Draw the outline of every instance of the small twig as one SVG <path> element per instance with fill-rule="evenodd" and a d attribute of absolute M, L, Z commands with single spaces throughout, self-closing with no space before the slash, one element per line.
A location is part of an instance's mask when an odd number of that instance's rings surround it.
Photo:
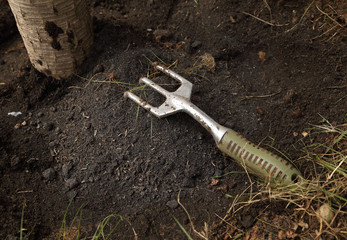
<path fill-rule="evenodd" d="M 259 18 L 251 14 L 246 12 L 241 12 L 244 14 L 252 17 L 259 21 L 260 21 L 271 26 L 274 26 L 279 27 L 287 25 L 288 24 L 274 24 L 265 20 Z"/>
<path fill-rule="evenodd" d="M 265 98 L 274 96 L 280 93 L 281 91 L 274 93 L 265 95 L 253 96 L 245 96 L 244 99 L 241 100 L 256 98 Z"/>
<path fill-rule="evenodd" d="M 341 29 L 341 28 L 337 30 L 330 38 L 325 41 L 328 42 L 334 37 L 338 34 Z"/>
<path fill-rule="evenodd" d="M 327 178 L 329 181 L 331 179 L 334 174 L 337 170 L 339 167 L 340 169 L 340 167 L 345 161 L 347 157 L 346 157 L 342 158 L 342 159 L 338 165 L 333 171 Z"/>
<path fill-rule="evenodd" d="M 344 85 L 340 86 L 335 86 L 325 87 L 328 89 L 339 89 L 346 88 L 347 86 L 347 85 Z"/>
<path fill-rule="evenodd" d="M 186 214 L 190 223 L 192 229 L 194 233 L 198 235 L 200 238 L 204 239 L 208 239 L 208 238 L 202 230 L 202 232 L 198 232 L 195 228 L 191 217 L 189 213 L 182 203 L 180 201 L 180 195 L 181 191 L 180 190 L 177 197 L 177 201 L 178 203 L 182 208 Z"/>
<path fill-rule="evenodd" d="M 272 18 L 272 12 L 270 7 L 267 1 L 268 0 L 263 0 L 264 3 L 270 14 L 270 21 L 274 20 Z"/>
<path fill-rule="evenodd" d="M 319 38 L 325 35 L 331 31 L 332 30 L 336 28 L 338 26 L 335 25 L 323 33 L 311 39 L 312 40 Z"/>
<path fill-rule="evenodd" d="M 333 18 L 323 11 L 316 5 L 317 10 L 318 10 L 323 14 L 326 16 L 335 23 L 342 28 L 345 28 L 345 26 L 344 26 L 339 23 Z"/>
<path fill-rule="evenodd" d="M 26 190 L 22 191 L 18 191 L 17 194 L 28 193 L 33 193 L 33 190 Z"/>
<path fill-rule="evenodd" d="M 297 25 L 301 23 L 304 17 L 307 13 L 308 11 L 311 7 L 315 1 L 316 0 L 312 0 L 312 1 L 309 5 L 305 10 L 298 23 L 296 24 L 291 28 L 285 31 L 286 33 L 291 31 L 297 27 Z"/>

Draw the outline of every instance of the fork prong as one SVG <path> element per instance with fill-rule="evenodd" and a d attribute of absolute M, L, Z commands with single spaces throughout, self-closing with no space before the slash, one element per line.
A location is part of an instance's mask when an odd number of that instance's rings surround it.
<path fill-rule="evenodd" d="M 154 63 L 155 68 L 163 72 L 169 76 L 175 79 L 181 83 L 183 84 L 192 85 L 192 83 L 180 75 L 173 71 L 168 68 L 158 64 L 159 63 Z"/>
<path fill-rule="evenodd" d="M 124 97 L 130 99 L 142 107 L 146 110 L 150 112 L 157 117 L 160 118 L 168 116 L 180 111 L 182 110 L 180 108 L 176 108 L 165 102 L 160 106 L 159 107 L 155 107 L 149 104 L 144 100 L 139 97 L 135 94 L 129 91 L 128 91 L 124 93 Z"/>
<path fill-rule="evenodd" d="M 143 83 L 149 86 L 166 97 L 170 94 L 170 92 L 160 86 L 149 79 L 145 77 L 141 77 L 143 78 L 140 78 L 139 82 L 142 83 Z"/>
<path fill-rule="evenodd" d="M 128 91 L 124 93 L 124 97 L 131 99 L 133 101 L 144 108 L 145 109 L 149 111 L 153 108 L 153 106 L 149 104 L 144 100 L 139 97 L 135 94 L 129 91 Z"/>
<path fill-rule="evenodd" d="M 193 84 L 189 81 L 175 72 L 157 63 L 153 63 L 154 67 L 159 70 L 163 72 L 170 77 L 174 78 L 176 80 L 181 83 L 181 85 L 175 92 L 176 95 L 179 95 L 184 97 L 188 99 L 190 99 L 193 86 Z"/>

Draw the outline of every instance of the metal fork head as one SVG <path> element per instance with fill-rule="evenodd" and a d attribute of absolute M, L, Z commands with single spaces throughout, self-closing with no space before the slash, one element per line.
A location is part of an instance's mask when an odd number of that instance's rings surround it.
<path fill-rule="evenodd" d="M 171 77 L 178 81 L 181 85 L 176 91 L 170 92 L 160 86 L 149 79 L 145 77 L 140 78 L 139 82 L 144 84 L 152 88 L 167 98 L 164 103 L 158 107 L 154 107 L 133 93 L 129 91 L 125 92 L 124 96 L 132 100 L 150 112 L 154 115 L 159 118 L 168 116 L 184 110 L 186 104 L 190 103 L 191 96 L 193 84 L 184 78 L 173 71 L 157 63 L 153 63 L 153 65 L 156 69 L 161 71 L 170 77 Z"/>

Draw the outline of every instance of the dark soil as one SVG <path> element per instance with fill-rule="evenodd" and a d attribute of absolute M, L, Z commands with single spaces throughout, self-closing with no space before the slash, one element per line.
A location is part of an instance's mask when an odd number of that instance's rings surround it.
<path fill-rule="evenodd" d="M 82 228 L 86 236 L 91 236 L 97 224 L 110 214 L 118 214 L 126 219 L 115 234 L 120 239 L 133 239 L 135 230 L 140 239 L 185 239 L 173 216 L 189 230 L 188 216 L 176 201 L 180 192 L 180 200 L 190 214 L 198 230 L 207 222 L 210 227 L 221 220 L 217 217 L 226 214 L 233 201 L 224 194 L 239 195 L 250 184 L 247 175 L 242 173 L 229 174 L 213 185 L 212 178 L 233 171 L 242 172 L 242 168 L 219 151 L 209 133 L 186 114 L 179 114 L 163 119 L 157 119 L 122 96 L 124 91 L 129 89 L 125 83 L 136 84 L 140 77 L 153 72 L 149 61 L 163 61 L 168 64 L 178 63 L 172 68 L 194 83 L 193 102 L 218 122 L 237 131 L 250 140 L 267 148 L 269 143 L 295 161 L 304 176 L 309 171 L 304 162 L 294 160 L 301 156 L 302 132 L 325 119 L 337 123 L 345 123 L 347 119 L 346 74 L 346 37 L 340 32 L 333 37 L 334 31 L 324 34 L 323 24 L 334 24 L 318 17 L 322 15 L 312 6 L 299 23 L 308 5 L 307 1 L 268 1 L 273 21 L 263 1 L 207 1 L 179 0 L 157 1 L 97 0 L 91 2 L 95 35 L 94 49 L 77 74 L 89 79 L 120 83 L 101 83 L 89 82 L 79 77 L 58 81 L 44 76 L 31 66 L 6 1 L 0 3 L 0 107 L 1 111 L 0 126 L 0 239 L 18 236 L 23 206 L 25 202 L 24 226 L 29 239 L 43 239 L 58 233 L 67 205 L 72 201 L 68 216 L 69 220 L 83 203 Z M 265 202 L 235 214 L 239 229 L 247 229 L 256 224 L 255 217 L 261 213 L 271 217 L 275 214 L 287 215 L 291 210 L 282 205 Z M 198 67 L 204 54 L 215 60 L 215 65 Z M 23 112 L 18 117 L 8 116 L 9 112 Z M 244 13 L 249 13 L 269 22 L 265 23 Z M 265 52 L 265 59 L 258 56 L 259 52 Z M 322 9 L 325 4 L 318 1 Z M 152 98 L 158 104 L 159 98 Z"/>

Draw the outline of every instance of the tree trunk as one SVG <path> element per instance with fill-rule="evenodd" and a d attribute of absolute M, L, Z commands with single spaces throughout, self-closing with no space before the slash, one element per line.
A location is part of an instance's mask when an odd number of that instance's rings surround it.
<path fill-rule="evenodd" d="M 81 64 L 89 52 L 93 42 L 93 32 L 92 23 L 88 8 L 85 0 L 7 0 L 15 17 L 18 28 L 23 40 L 31 62 L 37 70 L 49 76 L 59 79 L 68 77 L 76 71 L 77 66 Z"/>

